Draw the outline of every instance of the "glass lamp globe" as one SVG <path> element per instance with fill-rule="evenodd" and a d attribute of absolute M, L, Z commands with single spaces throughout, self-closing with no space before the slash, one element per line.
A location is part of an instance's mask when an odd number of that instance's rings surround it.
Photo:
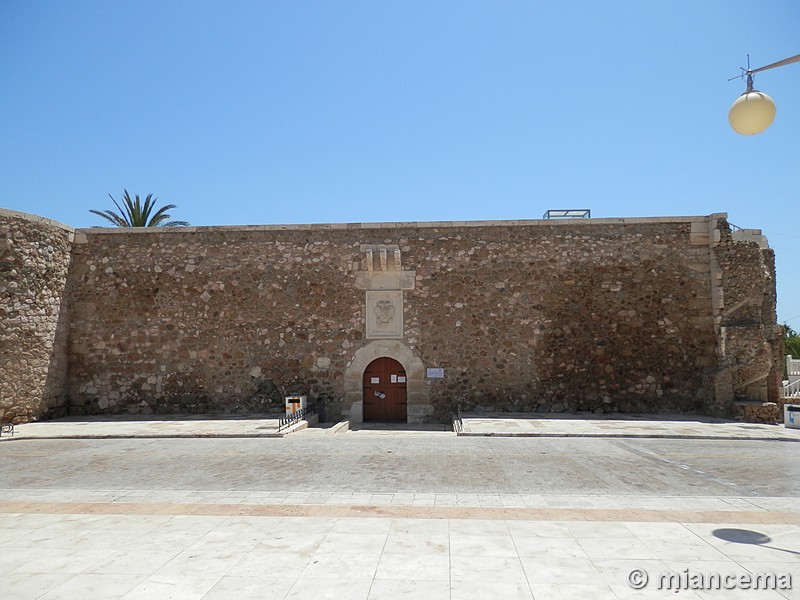
<path fill-rule="evenodd" d="M 774 119 L 776 111 L 775 103 L 769 95 L 756 90 L 752 90 L 744 93 L 735 100 L 729 111 L 729 122 L 734 131 L 743 135 L 754 135 L 762 132 L 768 128 Z"/>

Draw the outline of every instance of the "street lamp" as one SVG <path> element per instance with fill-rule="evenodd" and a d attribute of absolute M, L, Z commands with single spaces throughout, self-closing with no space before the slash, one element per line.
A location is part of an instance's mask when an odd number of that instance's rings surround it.
<path fill-rule="evenodd" d="M 767 129 L 774 119 L 776 111 L 775 103 L 770 96 L 753 88 L 753 74 L 766 70 L 786 65 L 800 61 L 800 54 L 756 69 L 749 69 L 749 54 L 748 58 L 748 69 L 742 69 L 742 73 L 739 77 L 747 77 L 747 87 L 745 92 L 735 100 L 729 111 L 728 119 L 731 126 L 736 132 L 745 135 L 755 135 Z M 730 81 L 738 77 L 733 77 Z"/>

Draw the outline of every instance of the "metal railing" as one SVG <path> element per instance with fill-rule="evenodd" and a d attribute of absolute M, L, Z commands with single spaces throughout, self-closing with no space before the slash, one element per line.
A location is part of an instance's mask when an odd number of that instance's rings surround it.
<path fill-rule="evenodd" d="M 461 410 L 461 406 L 462 405 L 458 404 L 457 409 L 457 414 L 453 414 L 453 428 L 455 433 L 463 432 L 463 422 Z"/>
<path fill-rule="evenodd" d="M 279 419 L 278 431 L 284 428 L 286 428 L 303 419 L 308 415 L 312 414 L 315 412 L 313 408 L 302 408 Z"/>
<path fill-rule="evenodd" d="M 543 219 L 582 218 L 591 218 L 591 209 L 552 209 L 546 211 L 543 216 Z"/>

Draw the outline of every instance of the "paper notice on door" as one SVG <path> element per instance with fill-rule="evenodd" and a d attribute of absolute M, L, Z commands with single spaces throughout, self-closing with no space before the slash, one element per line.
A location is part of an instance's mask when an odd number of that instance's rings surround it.
<path fill-rule="evenodd" d="M 380 382 L 380 378 L 378 377 L 371 377 L 371 384 L 379 384 Z"/>
<path fill-rule="evenodd" d="M 406 383 L 406 377 L 404 376 L 399 376 L 397 380 L 398 383 Z"/>
<path fill-rule="evenodd" d="M 398 382 L 398 378 L 396 374 L 391 374 L 391 383 L 396 383 Z"/>

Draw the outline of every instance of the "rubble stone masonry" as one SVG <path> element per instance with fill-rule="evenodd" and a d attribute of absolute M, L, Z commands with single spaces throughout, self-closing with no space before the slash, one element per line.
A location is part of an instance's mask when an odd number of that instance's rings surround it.
<path fill-rule="evenodd" d="M 3 210 L 0 214 L 0 421 L 17 423 L 64 414 L 67 361 L 67 326 L 65 306 L 65 288 L 69 268 L 73 229 L 55 222 L 23 213 Z"/>
<path fill-rule="evenodd" d="M 735 398 L 771 399 L 780 359 L 776 344 L 775 287 L 772 253 L 756 234 L 735 236 L 722 215 L 652 219 L 600 219 L 438 223 L 412 223 L 78 230 L 71 245 L 68 229 L 22 218 L 0 212 L 0 263 L 14 266 L 0 273 L 0 311 L 4 378 L 0 409 L 18 421 L 47 416 L 65 402 L 71 414 L 124 413 L 279 412 L 284 394 L 307 393 L 312 404 L 324 405 L 327 419 L 360 418 L 360 389 L 365 361 L 383 354 L 399 360 L 409 374 L 409 421 L 446 421 L 459 403 L 463 410 L 641 412 L 732 414 Z M 444 379 L 426 379 L 426 368 L 444 369 Z M 70 318 L 65 342 L 56 334 L 66 314 Z M 380 317 L 367 338 L 366 319 Z M 397 310 L 403 315 L 385 330 Z M 368 309 L 368 297 L 382 304 Z"/>

